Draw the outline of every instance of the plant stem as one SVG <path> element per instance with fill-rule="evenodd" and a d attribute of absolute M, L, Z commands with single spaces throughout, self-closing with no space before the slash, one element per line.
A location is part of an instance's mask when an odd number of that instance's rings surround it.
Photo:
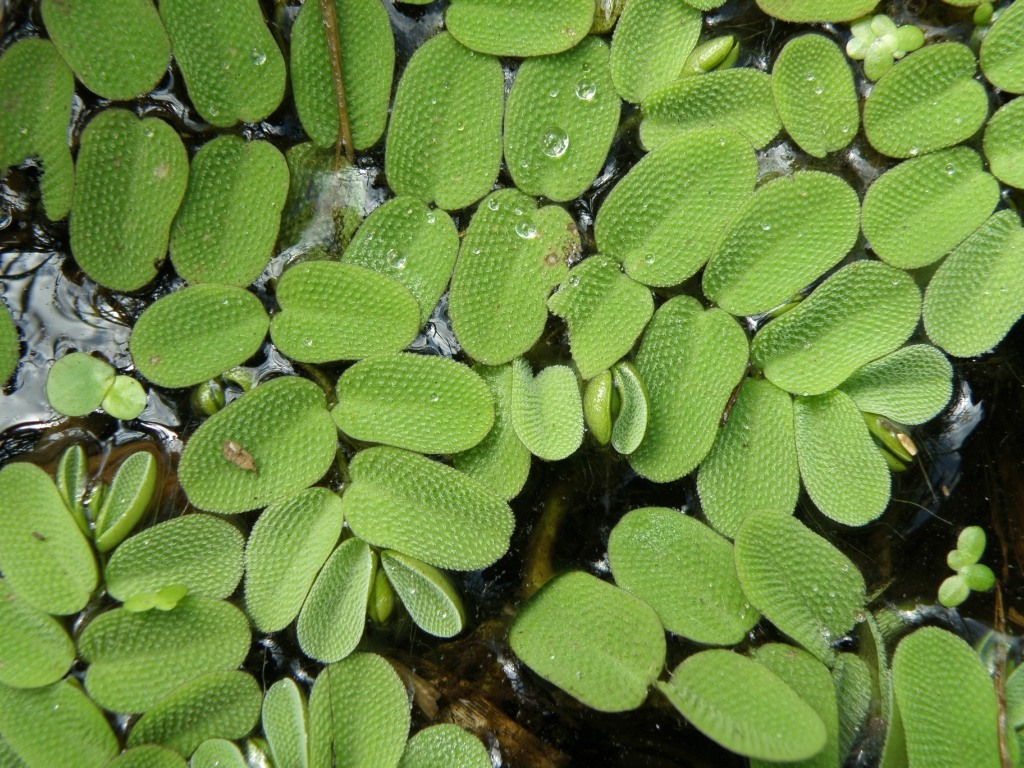
<path fill-rule="evenodd" d="M 321 17 L 325 30 L 339 119 L 339 127 L 336 148 L 336 166 L 340 160 L 341 145 L 344 146 L 346 157 L 351 165 L 354 159 L 344 86 L 342 60 L 334 0 L 320 0 Z"/>

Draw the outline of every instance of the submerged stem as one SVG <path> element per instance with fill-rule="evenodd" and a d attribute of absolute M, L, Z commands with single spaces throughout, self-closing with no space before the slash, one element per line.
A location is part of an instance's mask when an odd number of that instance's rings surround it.
<path fill-rule="evenodd" d="M 347 160 L 352 163 L 354 159 L 344 86 L 342 60 L 334 0 L 320 0 L 321 17 L 325 30 L 339 119 L 339 127 L 336 146 L 336 161 L 340 160 L 340 151 L 343 144 Z"/>

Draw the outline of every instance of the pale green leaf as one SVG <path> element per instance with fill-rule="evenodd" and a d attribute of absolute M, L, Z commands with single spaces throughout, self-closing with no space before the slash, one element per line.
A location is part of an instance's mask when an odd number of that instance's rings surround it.
<path fill-rule="evenodd" d="M 374 556 L 367 544 L 356 538 L 349 538 L 336 548 L 316 578 L 298 616 L 297 625 L 297 636 L 299 644 L 306 656 L 328 663 L 339 661 L 353 652 L 362 636 L 366 621 L 367 602 L 374 573 Z"/>
<path fill-rule="evenodd" d="M 638 448 L 646 434 L 650 410 L 646 388 L 635 367 L 629 361 L 622 361 L 613 367 L 612 372 L 614 385 L 619 401 L 619 410 L 612 427 L 611 442 L 614 449 L 620 453 L 627 455 L 632 453 Z"/>
<path fill-rule="evenodd" d="M 59 413 L 66 416 L 75 417 L 87 415 L 99 407 L 112 386 L 116 374 L 113 368 L 106 362 L 96 357 L 80 352 L 72 352 L 62 357 L 55 362 L 47 375 L 46 394 L 50 406 Z"/>
<path fill-rule="evenodd" d="M 931 345 L 920 344 L 908 346 L 864 366 L 847 379 L 840 387 L 854 402 L 861 411 L 880 415 L 905 425 L 921 424 L 935 417 L 948 403 L 952 394 L 952 365 L 941 351 Z"/>
<path fill-rule="evenodd" d="M 140 416 L 147 406 L 147 394 L 141 383 L 130 376 L 124 375 L 117 375 L 101 404 L 102 410 L 115 419 L 124 420 L 131 420 Z"/>
<path fill-rule="evenodd" d="M 532 454 L 546 461 L 556 461 L 566 458 L 578 449 L 583 439 L 583 415 L 581 395 L 575 372 L 567 366 L 548 366 L 535 376 L 529 364 L 524 358 L 518 358 L 512 363 L 511 403 L 510 407 L 514 431 Z"/>
<path fill-rule="evenodd" d="M 998 109 L 986 125 L 983 141 L 984 152 L 992 174 L 1005 184 L 1020 189 L 1024 188 L 1024 100 L 1014 99 Z"/>
<path fill-rule="evenodd" d="M 449 578 L 444 572 L 399 552 L 387 550 L 381 552 L 381 563 L 392 586 L 416 625 L 429 634 L 439 637 L 453 637 L 461 632 L 465 623 L 465 612 L 461 597 Z"/>
<path fill-rule="evenodd" d="M 175 751 L 156 745 L 143 745 L 124 751 L 108 764 L 105 768 L 186 768 L 185 759 Z"/>
<path fill-rule="evenodd" d="M 636 709 L 646 700 L 649 687 L 658 676 L 665 662 L 666 647 L 663 629 L 653 609 L 626 591 L 584 572 L 573 571 L 552 579 L 521 608 L 509 629 L 509 643 L 516 655 L 533 671 L 591 708 L 604 712 L 618 712 Z"/>
<path fill-rule="evenodd" d="M 109 551 L 122 542 L 139 522 L 152 501 L 158 477 L 157 462 L 154 454 L 146 450 L 139 450 L 129 455 L 120 465 L 97 513 L 93 535 L 97 550 L 102 553 Z"/>
<path fill-rule="evenodd" d="M 839 713 L 839 732 L 838 736 L 840 764 L 844 764 L 853 746 L 856 742 L 867 719 L 872 702 L 872 674 L 866 663 L 857 655 L 845 652 L 837 654 L 832 673 Z"/>
<path fill-rule="evenodd" d="M 61 624 L 50 616 L 31 605 L 12 590 L 5 579 L 0 578 L 0 624 L 4 629 L 0 634 L 0 684 L 18 688 L 38 688 L 55 682 L 65 675 L 75 658 L 74 645 Z"/>
<path fill-rule="evenodd" d="M 491 760 L 487 749 L 479 739 L 457 725 L 450 723 L 443 723 L 425 728 L 414 735 L 407 744 L 401 758 L 398 768 L 435 768 L 442 765 L 448 768 L 489 768 Z"/>
<path fill-rule="evenodd" d="M 83 446 L 79 443 L 74 443 L 64 450 L 58 463 L 55 475 L 55 483 L 67 507 L 72 513 L 81 529 L 88 535 L 88 524 L 85 519 L 84 512 L 84 504 L 89 485 L 89 473 L 88 460 Z"/>
<path fill-rule="evenodd" d="M 862 16 L 874 9 L 879 0 L 757 0 L 758 7 L 769 15 L 785 21 L 796 22 L 833 22 L 850 21 Z"/>
<path fill-rule="evenodd" d="M 446 13 L 446 24 L 452 35 L 464 45 L 476 51 L 501 56 L 538 56 L 557 53 L 577 45 L 589 32 L 594 16 L 594 4 L 592 0 L 563 0 L 555 4 L 547 0 L 453 0 Z"/>
<path fill-rule="evenodd" d="M 239 749 L 233 742 L 223 739 L 210 739 L 201 743 L 192 755 L 189 764 L 189 768 L 248 768 L 248 764 Z"/>
<path fill-rule="evenodd" d="M 6 305 L 0 302 L 0 388 L 9 380 L 16 369 L 20 355 L 20 344 L 18 331 L 11 314 Z"/>
<path fill-rule="evenodd" d="M 283 678 L 268 688 L 263 700 L 261 721 L 264 734 L 268 742 L 275 765 L 291 768 L 307 768 L 309 764 L 309 748 L 308 744 L 309 722 L 306 698 L 302 691 L 294 681 L 289 678 Z"/>
<path fill-rule="evenodd" d="M 1001 90 L 1014 94 L 1024 93 L 1024 5 L 1014 2 L 1004 9 L 999 17 L 985 36 L 980 51 L 982 72 L 991 83 Z"/>
<path fill-rule="evenodd" d="M 613 82 L 620 96 L 628 102 L 639 103 L 652 91 L 671 82 L 680 76 L 681 71 L 700 34 L 703 18 L 701 13 L 683 0 L 630 0 L 623 9 L 613 35 L 610 60 Z"/>

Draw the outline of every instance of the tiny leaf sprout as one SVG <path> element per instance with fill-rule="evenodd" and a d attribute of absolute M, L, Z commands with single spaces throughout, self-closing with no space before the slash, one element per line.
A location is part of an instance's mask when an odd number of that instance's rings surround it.
<path fill-rule="evenodd" d="M 943 581 L 939 588 L 938 597 L 940 604 L 948 608 L 953 608 L 961 604 L 974 591 L 988 591 L 995 585 L 995 575 L 989 567 L 978 562 L 986 546 L 986 536 L 984 530 L 978 526 L 969 526 L 960 533 L 956 547 L 947 554 L 947 563 L 956 573 Z"/>
<path fill-rule="evenodd" d="M 911 25 L 897 26 L 893 20 L 887 16 L 881 14 L 873 16 L 865 16 L 851 25 L 852 37 L 846 47 L 848 56 L 855 60 L 864 60 L 864 74 L 871 80 L 877 80 L 890 70 L 895 62 L 907 54 L 920 48 L 924 42 L 924 34 L 919 28 Z"/>

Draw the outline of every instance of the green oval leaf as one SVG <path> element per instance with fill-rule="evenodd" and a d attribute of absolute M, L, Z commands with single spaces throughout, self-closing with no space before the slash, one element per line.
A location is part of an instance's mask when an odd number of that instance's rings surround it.
<path fill-rule="evenodd" d="M 50 614 L 65 615 L 77 613 L 84 608 L 97 584 L 98 574 L 92 550 L 65 504 L 51 478 L 37 466 L 23 462 L 8 463 L 0 472 L 0 569 L 9 587 L 33 606 Z"/>
<path fill-rule="evenodd" d="M 448 211 L 469 206 L 486 195 L 497 179 L 502 153 L 501 127 L 504 104 L 504 80 L 500 64 L 495 58 L 470 51 L 449 34 L 442 32 L 417 49 L 400 79 L 393 106 L 385 156 L 386 175 L 395 194 L 414 196 Z"/>
<path fill-rule="evenodd" d="M 505 189 L 493 193 L 477 208 L 462 243 L 452 282 L 449 299 L 449 312 L 456 337 L 466 352 L 477 361 L 493 366 L 507 362 L 531 348 L 542 335 L 548 316 L 546 304 L 549 293 L 567 273 L 568 264 L 581 250 L 579 234 L 571 217 L 563 208 L 556 206 L 537 207 L 536 201 L 515 189 Z"/>
<path fill-rule="evenodd" d="M 306 699 L 298 685 L 288 677 L 279 680 L 269 687 L 264 697 L 261 720 L 264 734 L 268 742 L 275 765 L 297 768 L 307 768 L 309 764 L 309 748 L 308 744 L 309 722 Z"/>
<path fill-rule="evenodd" d="M 700 466 L 697 485 L 703 513 L 716 531 L 732 539 L 747 515 L 760 509 L 788 515 L 795 509 L 800 485 L 794 434 L 792 397 L 766 380 L 747 378 L 743 382 L 726 422 L 720 431 L 710 452 Z"/>
<path fill-rule="evenodd" d="M 186 768 L 186 763 L 183 757 L 176 752 L 157 745 L 144 745 L 124 751 L 108 764 L 105 768 Z"/>
<path fill-rule="evenodd" d="M 871 247 L 880 258 L 893 266 L 908 269 L 927 265 L 939 259 L 981 226 L 999 202 L 999 185 L 995 178 L 985 171 L 980 156 L 968 147 L 956 147 L 909 160 L 889 170 L 873 183 L 864 198 L 863 229 Z"/>
<path fill-rule="evenodd" d="M 857 134 L 860 120 L 858 97 L 849 63 L 835 42 L 822 34 L 806 34 L 792 39 L 786 44 L 774 62 L 771 81 L 774 100 L 785 130 L 799 147 L 812 156 L 821 158 L 848 145 Z"/>
<path fill-rule="evenodd" d="M 598 252 L 621 261 L 630 277 L 646 285 L 667 286 L 679 284 L 697 272 L 710 255 L 725 226 L 753 190 L 757 171 L 757 163 L 752 147 L 742 136 L 731 131 L 698 129 L 665 143 L 638 162 L 615 187 L 599 209 L 594 229 Z"/>
<path fill-rule="evenodd" d="M 963 640 L 938 627 L 926 627 L 917 630 L 900 642 L 893 657 L 892 668 L 893 687 L 905 733 L 907 753 L 913 765 L 928 768 L 953 765 L 995 766 L 1000 764 L 997 701 L 992 680 L 976 654 Z"/>
<path fill-rule="evenodd" d="M 783 126 L 772 95 L 771 76 L 754 68 L 735 68 L 711 72 L 698 76 L 682 78 L 648 93 L 643 102 L 643 121 L 640 127 L 640 142 L 648 149 L 652 149 L 695 128 L 734 130 L 746 138 L 755 149 L 764 148 L 778 133 Z"/>
<path fill-rule="evenodd" d="M 736 535 L 734 552 L 737 572 L 744 592 L 752 604 L 779 629 L 825 663 L 830 663 L 835 658 L 831 645 L 853 627 L 865 600 L 865 583 L 856 566 L 828 541 L 813 532 L 794 517 L 770 512 L 756 512 L 745 519 Z"/>
<path fill-rule="evenodd" d="M 1006 184 L 1020 189 L 1024 188 L 1024 100 L 1014 99 L 998 109 L 986 126 L 983 141 L 984 152 L 991 171 L 999 180 Z"/>
<path fill-rule="evenodd" d="M 657 482 L 666 482 L 680 478 L 695 469 L 709 452 L 717 434 L 721 417 L 732 392 L 739 383 L 747 365 L 747 341 L 742 329 L 733 318 L 720 309 L 704 310 L 694 298 L 679 295 L 663 304 L 655 314 L 645 334 L 636 358 L 636 368 L 646 388 L 650 409 L 649 421 L 643 443 L 630 455 L 630 464 L 640 474 Z"/>
<path fill-rule="evenodd" d="M 70 221 L 70 242 L 73 258 L 88 276 L 104 287 L 120 291 L 131 291 L 141 288 L 154 278 L 167 250 L 171 223 L 181 202 L 187 185 L 188 157 L 180 138 L 172 127 L 158 118 L 140 119 L 124 109 L 106 109 L 95 116 L 83 130 L 76 165 L 76 180 L 73 199 L 74 214 Z"/>
<path fill-rule="evenodd" d="M 551 580 L 520 609 L 509 630 L 509 643 L 516 655 L 536 673 L 591 708 L 604 712 L 620 712 L 637 708 L 646 700 L 648 689 L 664 666 L 666 649 L 663 629 L 653 609 L 636 597 L 587 573 L 576 571 L 566 573 Z"/>
<path fill-rule="evenodd" d="M 258 0 L 160 0 L 160 13 L 170 38 L 175 60 L 182 73 L 190 99 L 199 115 L 214 126 L 229 127 L 238 122 L 257 122 L 269 116 L 280 104 L 284 94 L 286 74 L 284 59 L 264 20 Z"/>
<path fill-rule="evenodd" d="M 200 744 L 192 755 L 189 764 L 189 768 L 248 768 L 248 764 L 239 749 L 233 742 L 223 739 L 208 739 Z"/>
<path fill-rule="evenodd" d="M 707 650 L 692 655 L 675 669 L 669 682 L 658 682 L 658 688 L 669 700 L 698 730 L 730 751 L 755 758 L 777 761 L 805 760 L 817 754 L 826 746 L 826 731 L 821 718 L 797 693 L 767 668 L 729 650 Z"/>
<path fill-rule="evenodd" d="M 383 658 L 374 654 L 358 653 L 324 669 L 317 678 L 310 699 L 311 738 L 310 743 L 311 763 L 315 766 L 331 765 L 344 768 L 397 766 L 407 738 L 410 725 L 409 703 L 404 685 L 391 665 Z"/>
<path fill-rule="evenodd" d="M 858 656 L 851 653 L 838 653 L 832 672 L 839 713 L 839 732 L 838 736 L 840 760 L 845 760 L 851 749 L 859 737 L 872 705 L 873 691 L 872 673 L 867 664 Z"/>
<path fill-rule="evenodd" d="M 608 558 L 616 583 L 642 600 L 654 609 L 666 630 L 700 643 L 716 645 L 732 645 L 740 642 L 759 619 L 759 613 L 750 607 L 742 590 L 734 566 L 732 545 L 698 520 L 672 509 L 651 506 L 628 512 L 612 530 L 608 544 Z"/>
<path fill-rule="evenodd" d="M 244 660 L 249 650 L 251 637 L 247 620 L 240 610 L 229 603 L 209 598 L 188 596 L 170 611 L 133 612 L 120 608 L 105 612 L 88 623 L 78 639 L 79 654 L 89 664 L 85 678 L 85 685 L 91 697 L 108 710 L 125 713 L 147 712 L 174 690 L 205 673 L 237 668 Z"/>
<path fill-rule="evenodd" d="M 380 355 L 357 363 L 346 370 L 339 379 L 336 388 L 338 404 L 332 411 L 332 417 L 342 432 L 357 440 L 390 445 L 423 453 L 443 454 L 466 450 L 479 443 L 488 433 L 494 423 L 494 408 L 491 394 L 485 382 L 466 365 L 443 357 L 399 353 L 394 355 Z"/>
<path fill-rule="evenodd" d="M 55 619 L 31 605 L 11 589 L 6 579 L 0 578 L 0 624 L 5 630 L 0 634 L 0 684 L 17 688 L 38 688 L 55 682 L 65 675 L 75 658 L 74 645 L 64 628 Z"/>
<path fill-rule="evenodd" d="M 349 468 L 352 481 L 342 498 L 345 520 L 358 537 L 376 547 L 395 549 L 437 567 L 458 570 L 476 570 L 492 564 L 507 551 L 514 521 L 511 510 L 502 499 L 470 477 L 420 455 L 388 446 L 365 449 L 356 455 Z"/>
<path fill-rule="evenodd" d="M 337 547 L 316 578 L 298 616 L 297 636 L 300 647 L 307 656 L 327 663 L 339 661 L 353 652 L 361 639 L 366 622 L 367 603 L 374 574 L 374 557 L 368 545 L 356 538 L 350 538 Z"/>
<path fill-rule="evenodd" d="M 1017 214 L 1007 209 L 996 213 L 976 232 L 961 244 L 942 264 L 926 289 L 923 312 L 925 329 L 930 339 L 950 354 L 960 357 L 975 356 L 995 347 L 1024 312 L 1024 285 L 1019 278 L 1024 267 L 1024 234 Z"/>
<path fill-rule="evenodd" d="M 353 148 L 359 150 L 371 147 L 382 137 L 385 128 L 395 60 L 395 43 L 387 12 L 380 0 L 333 0 L 346 108 Z M 296 107 L 303 127 L 318 147 L 333 147 L 339 140 L 339 114 L 328 43 L 320 2 L 302 5 L 292 28 L 291 45 L 291 78 Z"/>
<path fill-rule="evenodd" d="M 465 613 L 461 597 L 449 578 L 442 571 L 399 552 L 388 550 L 381 552 L 381 562 L 390 582 L 416 625 L 429 634 L 443 638 L 453 637 L 461 632 L 465 623 Z"/>
<path fill-rule="evenodd" d="M 611 366 L 629 352 L 645 328 L 654 311 L 654 301 L 649 289 L 622 273 L 620 266 L 615 260 L 604 256 L 596 255 L 584 260 L 570 270 L 557 291 L 548 300 L 549 310 L 566 321 L 573 359 L 582 378 L 590 379 Z"/>
<path fill-rule="evenodd" d="M 705 295 L 733 315 L 751 315 L 781 305 L 842 260 L 856 242 L 859 233 L 860 207 L 856 192 L 838 176 L 816 171 L 799 171 L 790 176 L 779 177 L 761 186 L 739 210 L 714 250 L 703 276 L 702 285 Z"/>
<path fill-rule="evenodd" d="M 189 755 L 204 741 L 211 738 L 235 739 L 246 736 L 256 724 L 259 716 L 261 699 L 259 686 L 249 673 L 238 671 L 220 671 L 205 674 L 176 689 L 139 719 L 128 734 L 127 745 L 131 747 L 147 743 L 160 744 L 171 748 L 184 755 Z"/>
<path fill-rule="evenodd" d="M 451 217 L 443 211 L 429 208 L 426 204 L 409 197 L 397 197 L 376 208 L 357 230 L 343 256 L 343 261 L 372 269 L 396 280 L 406 287 L 419 302 L 421 326 L 429 319 L 452 275 L 458 253 L 459 236 Z"/>
<path fill-rule="evenodd" d="M 769 15 L 785 21 L 796 22 L 832 22 L 851 21 L 872 11 L 877 4 L 877 0 L 757 0 L 758 7 Z"/>
<path fill-rule="evenodd" d="M 270 506 L 261 514 L 252 529 L 245 551 L 245 598 L 246 610 L 256 627 L 264 632 L 275 632 L 288 626 L 297 616 L 317 574 L 334 549 L 341 533 L 343 517 L 340 497 L 325 488 L 310 488 L 287 500 Z"/>
<path fill-rule="evenodd" d="M 23 690 L 0 685 L 0 730 L 6 743 L 17 757 L 27 766 L 66 766 L 69 756 L 73 756 L 75 768 L 103 768 L 119 751 L 118 741 L 101 710 L 83 692 L 77 682 L 65 680 L 44 688 Z"/>
<path fill-rule="evenodd" d="M 126 375 L 117 375 L 101 403 L 101 408 L 111 417 L 121 420 L 131 420 L 140 416 L 145 409 L 148 400 L 146 392 L 142 385 L 135 379 Z"/>
<path fill-rule="evenodd" d="M 527 194 L 546 197 L 554 201 L 569 201 L 580 195 L 593 183 L 605 162 L 619 121 L 621 103 L 615 92 L 611 77 L 608 46 L 597 37 L 589 37 L 579 45 L 563 54 L 527 60 L 520 66 L 508 98 L 504 128 L 504 151 L 507 165 L 517 187 Z"/>
<path fill-rule="evenodd" d="M 51 368 L 47 376 L 46 389 L 47 400 L 52 408 L 62 415 L 73 417 L 84 416 L 98 408 L 113 384 L 116 373 L 106 361 L 81 352 L 72 352 L 57 360 Z"/>
<path fill-rule="evenodd" d="M 614 386 L 620 402 L 619 411 L 612 426 L 611 439 L 612 446 L 617 452 L 627 455 L 633 453 L 641 443 L 646 433 L 649 416 L 649 403 L 645 387 L 635 367 L 627 361 L 623 361 L 613 367 L 612 372 Z"/>
<path fill-rule="evenodd" d="M 151 0 L 110 0 L 101 4 L 84 0 L 42 0 L 40 8 L 47 33 L 85 87 L 104 98 L 114 100 L 127 100 L 135 98 L 153 89 L 168 69 L 170 44 L 159 15 Z"/>
<path fill-rule="evenodd" d="M 581 395 L 576 375 L 568 366 L 549 366 L 534 377 L 529 364 L 521 357 L 512 363 L 511 405 L 512 422 L 516 433 L 532 454 L 546 461 L 557 461 L 568 457 L 578 449 L 582 442 L 584 425 Z"/>
<path fill-rule="evenodd" d="M 139 373 L 154 383 L 164 387 L 183 387 L 201 383 L 243 363 L 258 351 L 266 335 L 270 320 L 258 298 L 244 289 L 223 285 L 194 285 L 166 295 L 149 306 L 141 315 L 132 330 L 128 345 Z"/>
<path fill-rule="evenodd" d="M 983 123 L 988 113 L 988 96 L 982 84 L 975 79 L 977 63 L 971 49 L 961 43 L 940 43 L 921 48 L 900 61 L 877 83 L 864 104 L 864 126 L 869 141 L 878 151 L 893 157 L 910 157 L 957 144 L 973 135 Z"/>
<path fill-rule="evenodd" d="M 245 141 L 236 136 L 222 135 L 203 145 L 192 159 L 187 190 L 171 232 L 170 257 L 177 273 L 191 283 L 205 282 L 247 286 L 260 275 L 268 263 L 276 240 L 289 183 L 288 168 L 282 153 L 266 141 Z"/>
<path fill-rule="evenodd" d="M 398 768 L 431 768 L 442 765 L 452 768 L 487 768 L 492 764 L 487 749 L 480 740 L 457 725 L 449 723 L 443 723 L 425 728 L 414 735 L 407 744 L 401 758 Z"/>
<path fill-rule="evenodd" d="M 909 425 L 921 424 L 936 416 L 948 403 L 952 394 L 952 365 L 941 351 L 931 345 L 919 344 L 902 348 L 861 368 L 842 384 L 840 389 L 848 395 L 862 412 L 879 414 L 899 423 Z"/>
<path fill-rule="evenodd" d="M 610 64 L 614 85 L 620 96 L 628 102 L 639 103 L 652 91 L 678 78 L 686 60 L 698 40 L 703 22 L 702 13 L 683 0 L 630 0 L 623 8 L 612 39 Z"/>
<path fill-rule="evenodd" d="M 415 297 L 396 280 L 361 266 L 321 261 L 298 264 L 285 272 L 277 286 L 277 301 L 281 308 L 271 321 L 271 338 L 281 352 L 296 361 L 318 363 L 339 360 L 353 360 L 403 349 L 413 341 L 419 328 L 420 309 Z"/>
<path fill-rule="evenodd" d="M 546 0 L 453 0 L 446 13 L 445 22 L 452 35 L 464 45 L 473 50 L 498 56 L 540 56 L 564 51 L 578 44 L 590 30 L 594 16 L 594 3 L 590 0 L 564 0 L 558 3 L 551 3 Z"/>
<path fill-rule="evenodd" d="M 98 511 L 93 535 L 97 550 L 102 553 L 109 551 L 122 542 L 138 523 L 149 506 L 156 488 L 158 472 L 156 457 L 148 450 L 140 450 L 129 455 L 120 465 Z"/>
<path fill-rule="evenodd" d="M 1021 45 L 1024 41 L 1024 6 L 1015 2 L 1006 7 L 983 39 L 980 52 L 982 73 L 991 83 L 1001 90 L 1016 94 L 1024 93 L 1024 50 Z"/>
<path fill-rule="evenodd" d="M 473 370 L 484 380 L 493 398 L 495 415 L 494 424 L 487 436 L 473 448 L 452 457 L 455 468 L 473 478 L 507 500 L 515 497 L 522 490 L 530 470 L 531 454 L 516 434 L 512 419 L 512 365 L 496 367 L 477 365 Z"/>
<path fill-rule="evenodd" d="M 241 512 L 262 507 L 298 492 L 320 479 L 330 466 L 337 444 L 336 429 L 327 409 L 324 393 L 312 382 L 294 377 L 283 377 L 258 386 L 207 420 L 189 439 L 180 461 L 179 481 L 191 503 L 201 509 L 223 513 Z"/>
<path fill-rule="evenodd" d="M 30 157 L 38 157 L 42 165 L 42 177 L 39 183 L 43 205 L 47 217 L 54 221 L 64 218 L 71 208 L 74 179 L 74 169 L 67 137 L 74 87 L 74 77 L 52 44 L 45 40 L 24 38 L 9 46 L 0 57 L 0 173 Z M 0 376 L 0 382 L 8 377 Z"/>
<path fill-rule="evenodd" d="M 185 587 L 189 594 L 214 598 L 226 598 L 234 591 L 242 576 L 242 536 L 236 528 L 228 522 L 207 514 L 185 514 L 146 529 L 128 539 L 115 550 L 105 568 L 104 579 L 110 596 L 123 602 L 137 595 L 154 594 L 167 587 L 177 585 Z"/>
<path fill-rule="evenodd" d="M 920 314 L 920 291 L 905 272 L 874 261 L 857 261 L 837 271 L 794 309 L 771 321 L 758 332 L 751 345 L 751 361 L 763 370 L 765 377 L 781 388 L 796 394 L 819 394 L 834 388 L 861 366 L 895 350 L 907 340 L 916 327 Z"/>

